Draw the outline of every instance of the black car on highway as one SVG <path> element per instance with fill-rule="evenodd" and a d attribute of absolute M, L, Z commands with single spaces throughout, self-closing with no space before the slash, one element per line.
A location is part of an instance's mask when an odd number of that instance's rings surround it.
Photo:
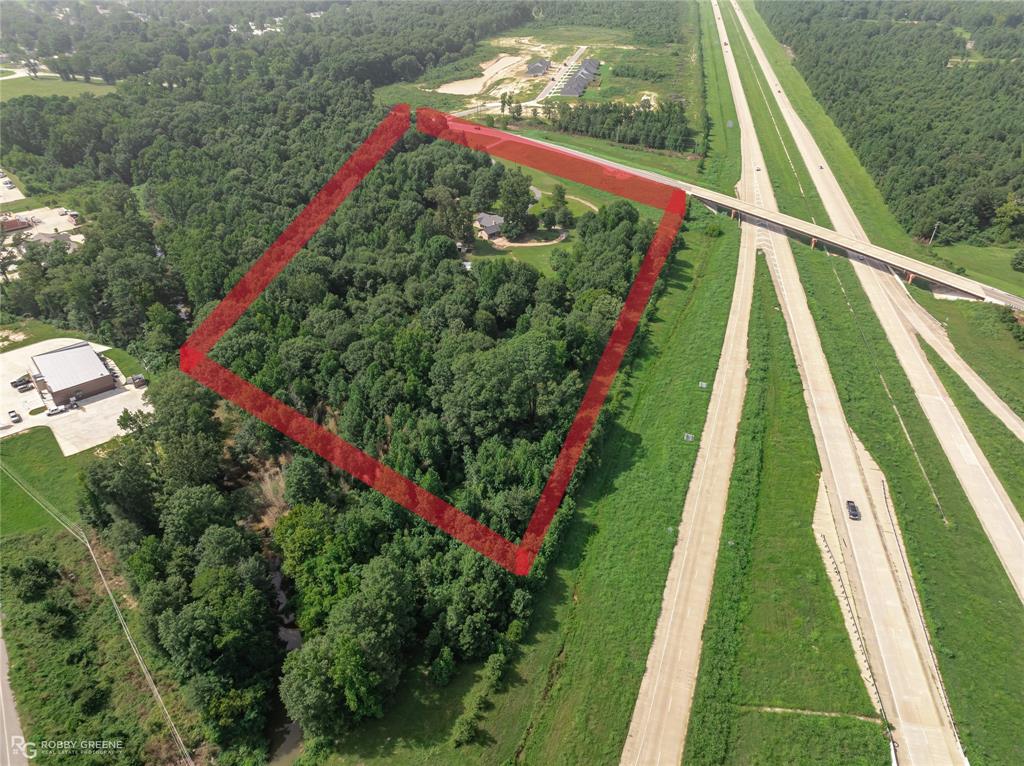
<path fill-rule="evenodd" d="M 856 521 L 861 519 L 861 514 L 855 502 L 849 499 L 846 503 L 849 518 Z"/>

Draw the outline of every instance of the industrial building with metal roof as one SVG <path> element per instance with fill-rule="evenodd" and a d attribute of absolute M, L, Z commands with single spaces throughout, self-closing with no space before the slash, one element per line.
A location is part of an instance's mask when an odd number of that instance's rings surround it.
<path fill-rule="evenodd" d="M 51 351 L 33 356 L 32 360 L 42 380 L 39 387 L 50 391 L 54 404 L 68 404 L 72 397 L 79 400 L 113 389 L 117 383 L 116 377 L 89 343 L 84 341 Z"/>

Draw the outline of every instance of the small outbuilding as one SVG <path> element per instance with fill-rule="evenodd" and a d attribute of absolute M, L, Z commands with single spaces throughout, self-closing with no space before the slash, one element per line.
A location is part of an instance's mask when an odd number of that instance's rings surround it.
<path fill-rule="evenodd" d="M 49 390 L 55 405 L 68 404 L 72 398 L 80 400 L 114 389 L 117 384 L 116 375 L 109 370 L 103 360 L 88 342 L 83 341 L 58 349 L 33 356 L 32 361 L 38 373 L 35 378 L 41 390 Z"/>

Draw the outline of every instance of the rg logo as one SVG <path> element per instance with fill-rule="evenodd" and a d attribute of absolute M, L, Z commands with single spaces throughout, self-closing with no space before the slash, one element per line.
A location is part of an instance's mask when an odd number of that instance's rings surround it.
<path fill-rule="evenodd" d="M 35 759 L 38 752 L 35 742 L 28 741 L 22 736 L 13 735 L 11 738 L 11 750 L 15 753 L 20 754 L 30 760 Z"/>

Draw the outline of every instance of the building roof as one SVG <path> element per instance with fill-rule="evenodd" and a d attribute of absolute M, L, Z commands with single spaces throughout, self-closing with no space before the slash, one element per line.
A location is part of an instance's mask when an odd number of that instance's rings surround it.
<path fill-rule="evenodd" d="M 48 388 L 52 391 L 72 389 L 103 377 L 110 377 L 111 373 L 89 343 L 84 341 L 52 351 L 33 356 L 32 360 L 40 374 L 45 378 Z"/>
<path fill-rule="evenodd" d="M 574 96 L 580 96 L 586 88 L 591 79 L 581 73 L 577 73 L 570 78 L 563 87 L 561 91 L 561 95 Z"/>
<path fill-rule="evenodd" d="M 546 59 L 539 59 L 528 64 L 527 71 L 529 75 L 534 76 L 542 75 L 548 71 L 551 62 Z"/>
<path fill-rule="evenodd" d="M 581 67 L 581 71 L 585 71 L 592 75 L 598 71 L 600 63 L 597 59 L 589 58 L 584 60 Z"/>
<path fill-rule="evenodd" d="M 503 225 L 504 221 L 503 217 L 499 215 L 488 213 L 478 213 L 475 218 L 476 222 L 483 228 Z"/>

